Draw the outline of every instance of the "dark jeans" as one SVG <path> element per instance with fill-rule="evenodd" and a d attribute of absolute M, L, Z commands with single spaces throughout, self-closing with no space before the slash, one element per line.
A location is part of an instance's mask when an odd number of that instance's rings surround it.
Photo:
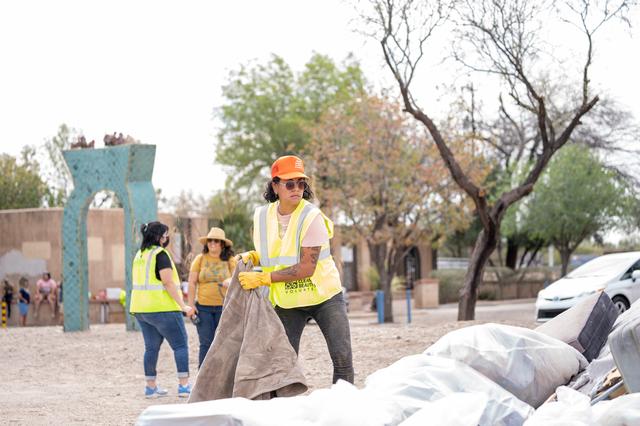
<path fill-rule="evenodd" d="M 140 326 L 143 336 L 145 345 L 144 362 L 144 367 L 145 375 L 147 380 L 155 380 L 157 374 L 156 369 L 160 346 L 165 338 L 173 350 L 178 374 L 178 377 L 189 377 L 188 346 L 188 339 L 182 313 L 177 312 L 136 313 L 135 316 Z"/>
<path fill-rule="evenodd" d="M 283 324 L 290 343 L 298 354 L 300 339 L 308 318 L 313 318 L 324 335 L 333 365 L 333 383 L 340 379 L 354 384 L 354 375 L 350 334 L 350 330 L 343 293 L 339 293 L 330 299 L 320 304 L 306 307 L 286 309 L 276 306 L 275 310 Z"/>
<path fill-rule="evenodd" d="M 199 360 L 198 367 L 199 369 L 214 339 L 216 330 L 217 329 L 222 312 L 222 306 L 209 306 L 196 303 L 196 307 L 198 311 L 198 317 L 200 318 L 200 322 L 196 326 L 199 338 L 200 345 L 199 348 Z"/>

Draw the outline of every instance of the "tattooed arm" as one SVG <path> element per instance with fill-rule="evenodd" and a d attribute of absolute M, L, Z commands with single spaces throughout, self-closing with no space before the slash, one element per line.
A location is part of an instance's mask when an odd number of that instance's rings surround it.
<path fill-rule="evenodd" d="M 321 247 L 301 247 L 301 257 L 299 263 L 285 269 L 277 271 L 271 273 L 271 281 L 273 282 L 292 281 L 306 278 L 312 276 L 315 270 L 319 257 Z"/>

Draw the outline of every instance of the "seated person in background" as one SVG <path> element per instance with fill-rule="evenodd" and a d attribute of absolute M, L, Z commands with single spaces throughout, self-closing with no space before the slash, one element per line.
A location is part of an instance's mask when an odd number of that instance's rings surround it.
<path fill-rule="evenodd" d="M 19 281 L 19 299 L 18 303 L 20 315 L 20 323 L 22 326 L 26 326 L 28 312 L 31 298 L 28 289 L 28 280 L 22 276 Z"/>
<path fill-rule="evenodd" d="M 57 297 L 56 293 L 57 285 L 55 281 L 51 277 L 50 273 L 45 272 L 40 280 L 37 281 L 35 299 L 35 317 L 38 318 L 40 305 L 42 301 L 46 300 L 51 305 L 51 314 L 52 318 L 55 318 L 56 299 Z"/>
<path fill-rule="evenodd" d="M 11 306 L 13 301 L 14 293 L 14 289 L 13 287 L 7 280 L 3 280 L 3 292 L 2 301 L 6 302 L 7 318 L 11 318 Z"/>
<path fill-rule="evenodd" d="M 60 325 L 64 325 L 64 318 L 63 297 L 63 282 L 61 278 L 61 281 L 57 283 L 57 291 L 56 289 L 57 296 L 57 300 L 58 316 L 59 316 L 58 320 Z"/>

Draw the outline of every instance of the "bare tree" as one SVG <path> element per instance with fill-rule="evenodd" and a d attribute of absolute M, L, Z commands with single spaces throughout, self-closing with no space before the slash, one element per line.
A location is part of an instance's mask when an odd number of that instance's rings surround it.
<path fill-rule="evenodd" d="M 385 61 L 398 84 L 406 112 L 425 126 L 454 180 L 474 202 L 482 227 L 473 250 L 461 293 L 458 320 L 474 320 L 478 286 L 482 279 L 485 266 L 499 239 L 500 224 L 508 207 L 529 194 L 551 157 L 567 142 L 584 117 L 598 103 L 599 97 L 591 93 L 590 72 L 594 55 L 594 34 L 615 17 L 629 24 L 626 17 L 635 0 L 603 1 L 548 1 L 534 2 L 526 0 L 447 0 L 423 2 L 408 0 L 372 0 L 372 12 L 364 14 L 365 21 L 381 44 Z M 509 104 L 503 103 L 504 110 L 513 109 L 535 120 L 539 147 L 531 153 L 531 165 L 523 179 L 504 191 L 494 200 L 488 200 L 488 190 L 480 184 L 472 181 L 460 165 L 450 146 L 450 142 L 441 131 L 431 115 L 419 106 L 411 90 L 418 66 L 427 54 L 427 44 L 439 28 L 448 25 L 453 39 L 453 58 L 472 74 L 497 77 L 506 89 Z M 579 67 L 572 71 L 572 66 L 557 63 L 553 46 L 543 38 L 545 30 L 554 17 L 578 29 L 581 36 L 583 52 Z M 549 80 L 572 78 L 569 93 L 554 94 L 549 88 Z M 491 140 L 497 150 L 502 147 L 500 140 Z M 558 67 L 554 74 L 551 70 L 554 61 Z"/>

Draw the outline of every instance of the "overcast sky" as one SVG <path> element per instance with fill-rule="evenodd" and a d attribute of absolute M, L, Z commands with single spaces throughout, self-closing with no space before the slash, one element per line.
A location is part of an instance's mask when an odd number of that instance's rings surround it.
<path fill-rule="evenodd" d="M 252 59 L 266 61 L 271 53 L 281 55 L 296 70 L 300 70 L 314 51 L 328 55 L 339 62 L 351 51 L 360 60 L 368 78 L 376 83 L 389 78 L 388 72 L 382 65 L 380 47 L 352 31 L 352 7 L 337 0 L 308 1 L 260 0 L 212 1 L 45 1 L 23 0 L 0 2 L 0 151 L 17 155 L 24 144 L 38 145 L 55 134 L 61 122 L 81 130 L 88 140 L 95 139 L 101 147 L 103 134 L 117 131 L 158 146 L 153 183 L 169 196 L 175 196 L 183 189 L 205 194 L 223 186 L 224 174 L 214 163 L 216 124 L 212 118 L 214 108 L 221 105 L 221 88 L 231 70 Z M 619 31 L 608 37 L 601 46 L 594 79 L 640 117 L 640 33 L 635 27 L 633 39 Z"/>

